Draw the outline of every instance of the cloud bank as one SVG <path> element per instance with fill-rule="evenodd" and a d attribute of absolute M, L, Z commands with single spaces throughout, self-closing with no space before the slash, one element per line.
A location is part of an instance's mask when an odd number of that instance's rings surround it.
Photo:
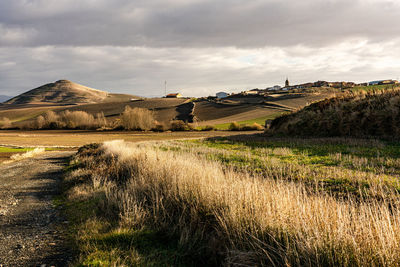
<path fill-rule="evenodd" d="M 150 96 L 162 95 L 163 84 L 166 79 L 171 90 L 194 96 L 207 95 L 220 90 L 236 91 L 256 87 L 263 88 L 277 83 L 281 85 L 286 75 L 294 82 L 302 82 L 320 79 L 361 81 L 384 78 L 397 78 L 398 63 L 394 60 L 400 56 L 397 20 L 400 14 L 400 5 L 399 1 L 371 0 L 311 0 L 297 1 L 265 0 L 138 0 L 134 1 L 126 0 L 1 0 L 0 5 L 0 93 L 14 95 L 45 83 L 64 78 L 100 89 Z"/>

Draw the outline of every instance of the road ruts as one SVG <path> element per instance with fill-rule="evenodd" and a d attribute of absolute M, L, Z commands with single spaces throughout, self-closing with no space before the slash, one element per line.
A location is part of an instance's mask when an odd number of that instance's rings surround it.
<path fill-rule="evenodd" d="M 66 240 L 67 221 L 62 217 L 53 200 L 60 192 L 60 185 L 63 175 L 63 171 L 66 161 L 73 152 L 47 152 L 33 158 L 7 164 L 0 164 L 0 266 L 68 266 L 72 259 L 72 253 Z"/>

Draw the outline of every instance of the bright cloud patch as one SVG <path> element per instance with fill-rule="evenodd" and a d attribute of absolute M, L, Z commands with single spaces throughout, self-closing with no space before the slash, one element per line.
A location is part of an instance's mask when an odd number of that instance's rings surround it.
<path fill-rule="evenodd" d="M 276 84 L 282 84 L 287 75 L 292 82 L 314 81 L 315 79 L 364 81 L 372 79 L 389 78 L 397 78 L 400 64 L 392 59 L 400 57 L 399 40 L 378 44 L 359 39 L 335 45 L 319 48 L 313 48 L 300 45 L 287 47 L 267 47 L 252 49 L 229 47 L 207 48 L 176 48 L 120 47 L 106 46 L 80 47 L 58 46 L 24 47 L 0 47 L 0 78 L 2 82 L 2 93 L 14 95 L 48 82 L 66 78 L 96 88 L 116 92 L 122 92 L 148 96 L 158 96 L 163 94 L 164 79 L 168 81 L 168 87 L 171 92 L 179 91 L 188 96 L 198 96 L 212 94 L 219 90 L 238 91 L 250 88 L 263 88 Z"/>

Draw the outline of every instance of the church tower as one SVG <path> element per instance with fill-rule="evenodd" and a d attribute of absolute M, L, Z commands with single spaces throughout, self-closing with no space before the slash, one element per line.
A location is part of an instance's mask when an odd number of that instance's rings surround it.
<path fill-rule="evenodd" d="M 289 82 L 288 78 L 286 78 L 285 85 L 285 87 L 289 87 L 290 85 L 289 86 Z"/>

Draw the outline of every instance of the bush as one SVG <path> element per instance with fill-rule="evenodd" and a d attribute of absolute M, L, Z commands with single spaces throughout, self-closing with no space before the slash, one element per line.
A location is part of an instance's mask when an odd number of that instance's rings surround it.
<path fill-rule="evenodd" d="M 240 129 L 240 125 L 236 122 L 232 122 L 229 126 L 229 130 L 232 131 L 239 131 Z"/>
<path fill-rule="evenodd" d="M 215 127 L 216 126 L 210 125 L 206 125 L 205 127 L 201 128 L 201 131 L 212 131 L 216 130 Z"/>
<path fill-rule="evenodd" d="M 37 129 L 41 129 L 45 128 L 46 121 L 44 117 L 45 116 L 39 115 L 41 116 L 38 116 L 33 124 L 33 127 L 31 128 Z M 30 125 L 26 126 L 26 127 L 30 127 L 28 126 Z"/>
<path fill-rule="evenodd" d="M 229 130 L 232 131 L 253 131 L 257 130 L 260 131 L 264 129 L 261 125 L 257 123 L 253 123 L 252 125 L 240 125 L 236 122 L 232 122 L 229 127 Z"/>
<path fill-rule="evenodd" d="M 255 130 L 259 131 L 263 131 L 264 129 L 265 128 L 261 125 L 257 123 L 253 123 L 253 125 L 252 125 L 255 129 Z"/>
<path fill-rule="evenodd" d="M 149 130 L 153 128 L 155 123 L 154 114 L 155 113 L 147 109 L 139 108 L 132 108 L 128 106 L 126 106 L 124 111 L 121 115 L 120 122 L 121 126 L 126 130 Z"/>
<path fill-rule="evenodd" d="M 10 128 L 12 127 L 12 123 L 11 122 L 7 117 L 2 117 L 4 118 L 0 119 L 0 129 L 5 129 Z"/>
<path fill-rule="evenodd" d="M 169 128 L 173 131 L 188 131 L 193 130 L 193 127 L 190 125 L 181 120 L 175 120 L 171 122 L 171 128 Z"/>
<path fill-rule="evenodd" d="M 96 124 L 95 119 L 92 115 L 87 113 L 83 111 L 77 111 L 71 112 L 67 110 L 61 114 L 61 120 L 65 127 L 69 129 L 85 129 L 94 128 L 92 127 L 98 128 Z"/>
<path fill-rule="evenodd" d="M 240 130 L 243 131 L 262 131 L 264 129 L 261 125 L 257 123 L 253 123 L 252 125 L 246 125 L 240 126 Z"/>
<path fill-rule="evenodd" d="M 167 130 L 167 126 L 165 124 L 161 123 L 160 123 L 156 121 L 155 124 L 155 125 L 152 129 L 152 131 L 159 132 L 163 132 Z"/>
<path fill-rule="evenodd" d="M 67 110 L 57 114 L 52 111 L 48 111 L 43 115 L 38 116 L 34 122 L 30 124 L 23 125 L 24 128 L 35 129 L 83 129 L 90 130 L 88 129 L 106 128 L 108 125 L 103 113 L 99 113 L 94 116 L 83 111 L 71 111 Z"/>
<path fill-rule="evenodd" d="M 47 111 L 43 116 L 39 116 L 38 119 L 40 123 L 36 124 L 39 126 L 38 129 L 57 129 L 66 127 L 60 122 L 60 117 L 53 111 Z M 43 119 L 41 118 L 39 117 L 43 117 Z"/>

